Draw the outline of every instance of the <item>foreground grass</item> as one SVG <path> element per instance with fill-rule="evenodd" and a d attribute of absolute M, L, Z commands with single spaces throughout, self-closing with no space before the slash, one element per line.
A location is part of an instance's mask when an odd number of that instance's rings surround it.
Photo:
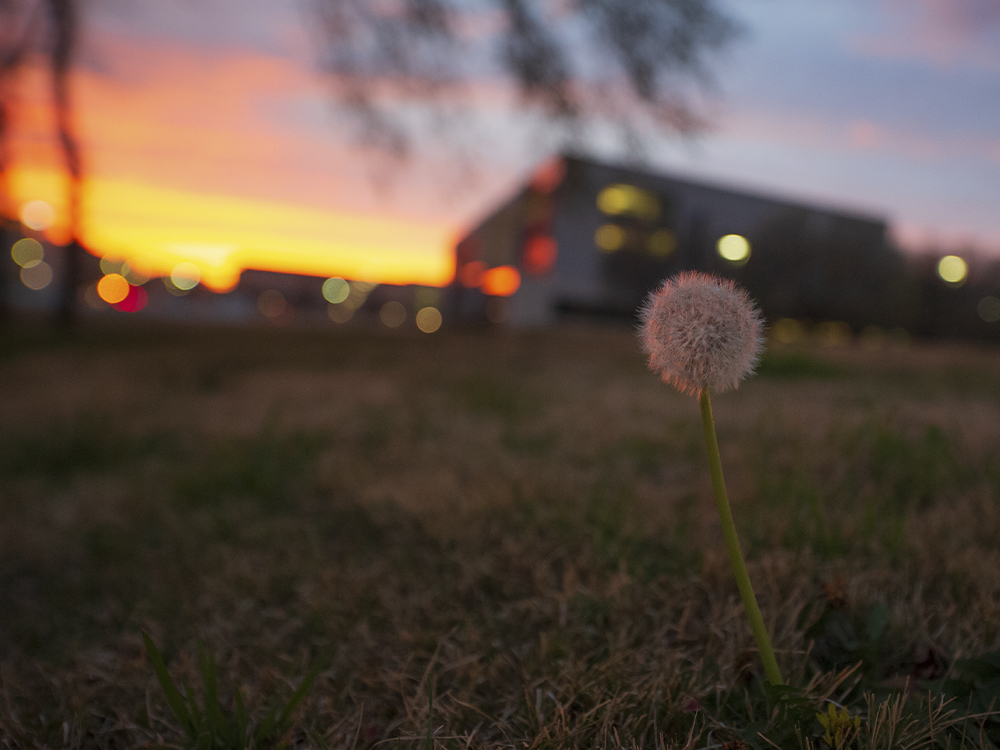
<path fill-rule="evenodd" d="M 68 341 L 7 337 L 0 364 L 0 742 L 9 747 L 124 747 L 183 742 L 142 646 L 141 627 L 153 635 L 175 677 L 198 684 L 198 643 L 217 660 L 224 703 L 238 684 L 253 714 L 286 697 L 312 664 L 324 659 L 323 670 L 296 716 L 291 742 L 318 747 L 425 746 L 429 726 L 437 747 L 721 747 L 741 739 L 757 746 L 823 746 L 815 713 L 829 696 L 867 716 L 855 747 L 992 746 L 965 723 L 950 733 L 945 726 L 965 706 L 895 698 L 900 688 L 957 675 L 955 660 L 1000 649 L 1000 361 L 995 350 L 916 345 L 905 352 L 805 349 L 771 351 L 758 378 L 716 401 L 716 416 L 735 515 L 782 671 L 807 691 L 799 737 L 785 734 L 760 684 L 753 642 L 728 565 L 711 497 L 696 401 L 674 393 L 648 373 L 630 332 L 575 330 L 517 336 L 446 334 L 407 336 L 306 332 L 103 330 Z"/>

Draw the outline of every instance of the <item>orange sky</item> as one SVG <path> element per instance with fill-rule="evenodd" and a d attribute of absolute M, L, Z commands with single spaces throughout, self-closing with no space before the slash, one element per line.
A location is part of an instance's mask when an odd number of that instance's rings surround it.
<path fill-rule="evenodd" d="M 478 208 L 458 199 L 450 204 L 414 188 L 412 172 L 389 190 L 397 195 L 389 201 L 375 189 L 371 171 L 338 133 L 324 108 L 330 99 L 320 79 L 298 62 L 253 51 L 216 53 L 178 45 L 136 44 L 104 36 L 91 45 L 102 50 L 114 73 L 83 68 L 74 77 L 76 117 L 87 166 L 82 239 L 94 252 L 127 258 L 155 275 L 166 274 L 181 260 L 198 263 L 207 286 L 220 290 L 234 286 L 242 269 L 280 270 L 320 276 L 338 275 L 387 283 L 446 284 L 454 273 L 451 248 Z M 38 198 L 51 202 L 64 221 L 64 181 L 54 140 L 44 75 L 38 70 L 25 75 L 12 144 L 16 163 L 8 175 L 8 190 L 16 205 Z M 59 225 L 49 234 L 61 238 Z"/>

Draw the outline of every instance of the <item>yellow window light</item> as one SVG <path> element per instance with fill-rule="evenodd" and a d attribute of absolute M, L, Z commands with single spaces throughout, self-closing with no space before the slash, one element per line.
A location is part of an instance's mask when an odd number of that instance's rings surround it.
<path fill-rule="evenodd" d="M 736 234 L 727 234 L 719 239 L 717 245 L 717 251 L 720 256 L 726 260 L 735 263 L 741 263 L 749 259 L 751 248 L 749 241 L 743 236 Z"/>
<path fill-rule="evenodd" d="M 647 240 L 647 247 L 650 254 L 655 257 L 662 258 L 668 257 L 675 251 L 677 242 L 675 233 L 668 229 L 659 229 L 652 233 Z"/>
<path fill-rule="evenodd" d="M 957 286 L 962 284 L 966 279 L 968 272 L 968 267 L 966 261 L 960 257 L 955 255 L 948 255 L 941 258 L 937 267 L 937 272 L 941 279 L 950 284 Z"/>
<path fill-rule="evenodd" d="M 624 231 L 620 226 L 613 224 L 604 224 L 596 230 L 594 241 L 598 248 L 606 253 L 612 253 L 622 248 L 625 243 L 626 236 Z"/>
<path fill-rule="evenodd" d="M 597 206 L 604 213 L 610 215 L 628 215 L 647 220 L 652 220 L 658 217 L 660 212 L 660 203 L 658 198 L 655 194 L 633 185 L 619 183 L 608 186 L 601 190 L 597 197 Z"/>

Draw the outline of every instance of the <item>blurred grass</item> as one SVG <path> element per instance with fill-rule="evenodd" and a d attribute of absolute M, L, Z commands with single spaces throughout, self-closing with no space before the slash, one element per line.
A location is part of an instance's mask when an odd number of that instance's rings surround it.
<path fill-rule="evenodd" d="M 334 655 L 297 716 L 295 739 L 310 746 L 371 747 L 383 741 L 422 743 L 429 719 L 441 746 L 707 745 L 736 738 L 717 722 L 731 714 L 757 663 L 714 514 L 695 400 L 679 396 L 648 372 L 630 331 L 576 329 L 518 335 L 385 335 L 295 330 L 100 329 L 69 339 L 7 335 L 0 346 L 0 738 L 8 746 L 120 747 L 181 740 L 153 678 L 138 632 L 146 627 L 176 674 L 195 676 L 198 638 L 217 659 L 222 685 L 238 684 L 250 705 L 265 706 L 332 646 Z M 1000 361 L 995 350 L 921 344 L 902 351 L 802 347 L 768 352 L 757 378 L 717 400 L 716 416 L 735 515 L 782 668 L 800 679 L 863 659 L 866 686 L 891 686 L 902 676 L 933 676 L 956 657 L 997 649 L 1000 617 Z M 427 682 L 436 695 L 428 717 Z"/>

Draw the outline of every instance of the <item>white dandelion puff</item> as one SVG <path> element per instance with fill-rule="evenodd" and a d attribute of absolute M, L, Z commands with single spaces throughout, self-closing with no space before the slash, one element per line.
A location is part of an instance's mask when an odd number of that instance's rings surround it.
<path fill-rule="evenodd" d="M 649 367 L 660 373 L 662 378 L 682 392 L 698 396 L 706 389 L 716 393 L 736 388 L 741 380 L 753 372 L 763 348 L 764 319 L 745 291 L 729 280 L 698 272 L 686 272 L 667 280 L 648 298 L 641 311 L 641 335 L 643 347 L 649 357 Z"/>

